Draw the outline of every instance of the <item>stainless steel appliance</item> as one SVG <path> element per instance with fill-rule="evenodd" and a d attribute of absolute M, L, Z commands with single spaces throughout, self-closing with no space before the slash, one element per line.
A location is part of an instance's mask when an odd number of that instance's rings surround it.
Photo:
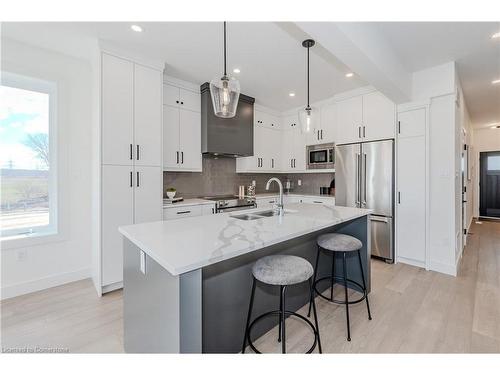
<path fill-rule="evenodd" d="M 307 146 L 307 169 L 333 169 L 335 166 L 335 160 L 334 143 L 330 143 L 326 144 L 314 145 Z"/>
<path fill-rule="evenodd" d="M 224 196 L 203 197 L 203 199 L 215 201 L 215 206 L 216 213 L 220 213 L 229 212 L 247 209 L 255 208 L 257 207 L 255 198 L 239 198 L 238 196 L 230 195 Z"/>
<path fill-rule="evenodd" d="M 394 140 L 389 140 L 335 146 L 336 160 L 336 185 L 336 204 L 340 206 L 356 207 L 373 209 L 374 213 L 370 216 L 371 226 L 371 255 L 385 259 L 389 262 L 394 262 L 394 228 L 393 224 L 394 212 Z"/>

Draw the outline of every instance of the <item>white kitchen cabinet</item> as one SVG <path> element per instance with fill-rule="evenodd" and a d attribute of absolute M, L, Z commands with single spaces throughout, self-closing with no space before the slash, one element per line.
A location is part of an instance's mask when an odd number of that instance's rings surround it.
<path fill-rule="evenodd" d="M 162 156 L 162 147 L 161 140 L 157 139 L 162 130 L 162 109 L 160 104 L 162 99 L 162 73 L 154 69 L 135 64 L 134 67 L 134 136 L 135 143 L 135 165 L 150 166 L 161 166 Z"/>
<path fill-rule="evenodd" d="M 334 205 L 335 201 L 334 197 L 323 197 L 307 196 L 303 196 L 301 200 L 303 204 L 304 203 L 319 204 Z"/>
<path fill-rule="evenodd" d="M 363 101 L 362 96 L 358 96 L 347 99 L 337 102 L 336 114 L 337 122 L 337 136 L 336 143 L 339 144 L 356 142 L 360 142 L 362 139 L 362 135 L 361 130 L 363 118 Z"/>
<path fill-rule="evenodd" d="M 328 143 L 335 142 L 336 134 L 336 107 L 335 103 L 322 106 L 319 110 L 319 126 L 312 133 L 307 136 L 307 144 L 310 145 Z"/>
<path fill-rule="evenodd" d="M 283 123 L 284 127 L 282 135 L 283 142 L 282 143 L 282 149 L 281 166 L 283 171 L 298 172 L 304 171 L 306 166 L 306 146 L 307 140 L 306 136 L 301 133 L 301 131 L 298 120 L 298 115 L 286 116 Z"/>
<path fill-rule="evenodd" d="M 202 205 L 190 205 L 192 206 L 171 207 L 163 208 L 163 220 L 170 220 L 179 219 L 187 217 L 202 216 L 203 211 L 202 209 Z"/>
<path fill-rule="evenodd" d="M 417 134 L 416 129 L 424 129 L 424 134 L 415 136 L 398 137 L 397 156 L 397 210 L 396 214 L 397 224 L 397 248 L 396 252 L 398 261 L 424 267 L 426 258 L 426 174 L 425 109 L 418 109 L 402 113 L 397 116 L 407 125 L 407 129 L 412 129 L 412 133 Z"/>
<path fill-rule="evenodd" d="M 199 93 L 172 85 L 168 84 L 164 84 L 164 99 L 163 103 L 167 105 L 197 112 L 201 112 L 201 97 Z"/>
<path fill-rule="evenodd" d="M 161 167 L 141 166 L 136 166 L 134 171 L 135 175 L 134 188 L 134 223 L 140 223 L 161 220 L 162 214 L 161 207 L 158 203 L 162 201 L 163 197 L 163 175 Z"/>
<path fill-rule="evenodd" d="M 394 138 L 395 132 L 395 118 L 396 114 L 395 109 L 395 104 L 379 92 L 374 92 L 363 95 L 363 137 L 363 141 L 369 141 Z"/>
<path fill-rule="evenodd" d="M 133 114 L 134 108 L 134 63 L 130 61 L 102 53 L 102 57 L 101 100 L 102 110 L 101 114 L 102 122 L 101 128 L 102 144 L 102 164 L 115 165 L 133 165 L 134 145 L 133 137 L 134 125 L 134 118 Z"/>
<path fill-rule="evenodd" d="M 162 67 L 155 68 L 142 65 L 130 60 L 102 52 L 101 57 L 101 95 L 100 99 L 101 117 L 101 147 L 100 216 L 101 216 L 99 245 L 97 249 L 100 263 L 100 293 L 121 287 L 123 263 L 122 259 L 123 245 L 122 237 L 118 231 L 118 227 L 139 222 L 161 220 L 162 180 Z"/>
<path fill-rule="evenodd" d="M 202 171 L 201 136 L 201 117 L 199 101 L 199 95 L 187 90 L 170 85 L 165 84 L 164 87 L 163 143 L 163 169 L 166 171 Z M 188 102 L 177 100 L 185 91 L 198 96 L 198 101 L 193 99 Z M 187 103 L 198 103 L 197 111 L 194 109 L 195 104 L 183 107 Z M 191 97 L 183 95 L 182 97 Z M 175 102 L 179 101 L 179 105 Z"/>
<path fill-rule="evenodd" d="M 398 120 L 397 127 L 398 139 L 405 138 L 405 137 L 424 136 L 425 134 L 426 111 L 423 107 L 419 109 L 402 112 L 398 113 Z"/>
<path fill-rule="evenodd" d="M 339 144 L 370 141 L 394 138 L 395 132 L 395 105 L 380 92 L 373 92 L 366 94 L 343 100 L 336 103 L 336 143 Z"/>
<path fill-rule="evenodd" d="M 101 242 L 102 252 L 101 256 L 102 268 L 102 286 L 113 284 L 122 281 L 122 273 L 123 263 L 122 259 L 123 243 L 122 236 L 118 231 L 118 227 L 124 225 L 129 225 L 134 223 L 134 185 L 133 167 L 129 166 L 118 166 L 102 165 L 101 198 L 101 227 L 102 235 Z"/>

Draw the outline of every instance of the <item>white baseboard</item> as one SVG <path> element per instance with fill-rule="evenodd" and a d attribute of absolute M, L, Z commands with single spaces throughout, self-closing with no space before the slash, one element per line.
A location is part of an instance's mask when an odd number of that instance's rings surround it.
<path fill-rule="evenodd" d="M 101 290 L 103 294 L 116 290 L 123 288 L 123 282 L 121 281 L 119 282 L 118 282 L 104 286 L 103 286 Z"/>
<path fill-rule="evenodd" d="M 413 266 L 420 267 L 425 269 L 425 262 L 423 262 L 407 258 L 399 256 L 397 259 L 397 262 L 407 264 Z"/>
<path fill-rule="evenodd" d="M 446 274 L 453 276 L 457 276 L 457 265 L 455 264 L 450 264 L 440 263 L 442 262 L 431 261 L 429 266 L 429 270 L 430 270 Z"/>
<path fill-rule="evenodd" d="M 84 279 L 89 278 L 91 274 L 90 268 L 83 268 L 78 270 L 54 275 L 39 279 L 12 285 L 2 286 L 1 290 L 0 299 L 1 300 L 18 296 L 38 291 L 49 288 Z"/>

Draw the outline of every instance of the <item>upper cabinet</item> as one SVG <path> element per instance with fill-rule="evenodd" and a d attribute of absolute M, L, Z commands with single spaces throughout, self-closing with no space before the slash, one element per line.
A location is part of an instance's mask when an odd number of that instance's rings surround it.
<path fill-rule="evenodd" d="M 164 84 L 164 94 L 163 139 L 163 169 L 166 171 L 185 171 L 202 172 L 201 138 L 201 108 L 200 93 L 173 85 L 169 84 Z"/>
<path fill-rule="evenodd" d="M 301 172 L 305 170 L 306 164 L 306 149 L 307 137 L 302 134 L 299 123 L 298 114 L 295 114 L 284 117 L 283 125 L 283 133 L 282 137 L 283 141 L 282 146 L 282 155 L 281 160 L 282 166 L 282 170 L 288 172 Z"/>
<path fill-rule="evenodd" d="M 379 92 L 372 92 L 370 93 L 339 101 L 336 105 L 336 126 L 337 124 L 336 141 L 337 145 L 338 144 L 371 141 L 375 140 L 395 138 L 395 106 L 392 102 Z"/>
<path fill-rule="evenodd" d="M 102 164 L 127 166 L 134 165 L 161 166 L 161 121 L 161 72 L 157 70 L 135 63 L 131 61 L 103 53 L 102 58 L 102 72 L 101 76 L 102 94 L 101 114 L 102 118 Z"/>
<path fill-rule="evenodd" d="M 336 107 L 335 103 L 332 103 L 321 106 L 319 110 L 319 125 L 315 131 L 309 134 L 306 138 L 307 144 L 310 145 L 326 143 L 336 142 L 337 121 L 336 114 Z"/>

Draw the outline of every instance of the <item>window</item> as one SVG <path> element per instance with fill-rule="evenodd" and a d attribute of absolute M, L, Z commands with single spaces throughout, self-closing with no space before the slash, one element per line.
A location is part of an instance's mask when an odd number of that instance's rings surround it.
<path fill-rule="evenodd" d="M 500 155 L 494 155 L 492 156 L 488 156 L 487 163 L 487 170 L 490 171 L 500 171 Z"/>
<path fill-rule="evenodd" d="M 1 240 L 57 233 L 57 198 L 55 125 L 56 84 L 18 75 L 2 72 L 0 91 L 0 166 L 1 178 L 0 201 Z"/>

